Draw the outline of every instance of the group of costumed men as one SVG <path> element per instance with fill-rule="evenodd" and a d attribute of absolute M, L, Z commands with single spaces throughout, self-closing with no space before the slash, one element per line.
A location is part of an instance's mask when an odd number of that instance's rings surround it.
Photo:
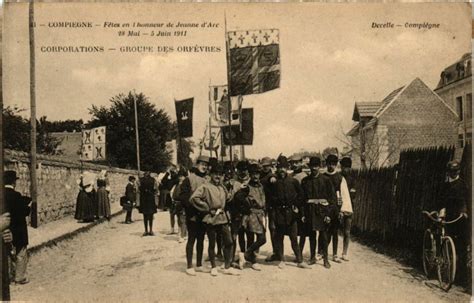
<path fill-rule="evenodd" d="M 355 194 L 354 183 L 349 172 L 351 167 L 351 158 L 343 158 L 340 162 L 336 155 L 328 155 L 325 160 L 327 169 L 323 169 L 320 157 L 311 157 L 306 167 L 300 157 L 293 157 L 288 160 L 285 156 L 279 156 L 276 161 L 266 157 L 255 163 L 240 160 L 234 168 L 231 162 L 220 163 L 214 158 L 199 156 L 194 166 L 180 184 L 178 193 L 173 195 L 173 200 L 180 202 L 184 209 L 188 237 L 186 246 L 187 274 L 193 276 L 198 272 L 210 272 L 203 265 L 204 238 L 206 234 L 209 240 L 208 255 L 211 266 L 210 275 L 215 276 L 219 275 L 215 260 L 222 258 L 224 263 L 221 267 L 222 273 L 230 275 L 240 275 L 237 269 L 243 269 L 246 262 L 250 263 L 253 270 L 262 270 L 256 261 L 259 248 L 266 243 L 266 232 L 268 226 L 273 254 L 266 258 L 266 262 L 278 262 L 278 268 L 285 268 L 284 247 L 284 236 L 288 235 L 298 268 L 308 269 L 322 257 L 325 268 L 330 268 L 328 253 L 328 246 L 332 240 L 333 253 L 332 260 L 336 262 L 349 261 L 347 256 L 352 215 L 352 201 Z M 308 263 L 303 260 L 302 252 L 304 248 L 306 237 L 310 239 L 310 258 Z M 338 233 L 342 228 L 343 234 L 343 251 L 342 258 L 337 257 Z M 196 267 L 192 266 L 194 247 L 196 247 Z M 335 170 L 339 162 L 341 166 L 341 171 Z M 236 254 L 237 244 L 241 250 Z"/>

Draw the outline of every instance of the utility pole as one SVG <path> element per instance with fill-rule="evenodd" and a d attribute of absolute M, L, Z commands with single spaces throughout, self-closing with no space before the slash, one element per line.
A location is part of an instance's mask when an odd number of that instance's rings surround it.
<path fill-rule="evenodd" d="M 1 268 L 1 278 L 2 288 L 0 300 L 4 301 L 10 301 L 9 276 L 8 260 L 7 245 L 0 239 L 1 260 L 0 264 Z M 0 148 L 1 154 L 0 177 L 0 214 L 6 213 L 6 207 L 4 195 L 4 182 L 3 184 L 4 169 L 3 162 L 4 164 L 3 141 L 3 132 L 0 131 Z M 3 87 L 0 82 L 0 104 L 3 111 Z M 0 127 L 3 127 L 3 115 L 0 115 Z M 0 81 L 2 80 L 3 76 L 2 70 L 0 68 Z M 0 65 L 2 60 L 0 57 Z"/>
<path fill-rule="evenodd" d="M 36 134 L 36 104 L 35 81 L 35 51 L 34 28 L 34 1 L 30 0 L 29 5 L 29 42 L 30 64 L 30 110 L 31 136 L 30 163 L 30 194 L 32 199 L 31 210 L 31 227 L 38 228 L 37 211 L 37 182 L 36 175 L 37 163 Z"/>

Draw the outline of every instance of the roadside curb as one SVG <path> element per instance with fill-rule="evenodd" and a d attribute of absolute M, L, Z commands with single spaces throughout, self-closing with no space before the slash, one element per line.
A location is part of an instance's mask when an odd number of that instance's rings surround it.
<path fill-rule="evenodd" d="M 45 242 L 39 244 L 28 248 L 28 254 L 32 255 L 39 252 L 43 248 L 56 246 L 59 243 L 65 240 L 71 239 L 77 235 L 84 232 L 88 231 L 94 227 L 102 223 L 108 221 L 104 218 L 95 221 L 87 224 L 76 229 L 49 240 Z M 110 215 L 112 219 L 113 218 L 122 214 L 126 211 L 122 209 Z"/>

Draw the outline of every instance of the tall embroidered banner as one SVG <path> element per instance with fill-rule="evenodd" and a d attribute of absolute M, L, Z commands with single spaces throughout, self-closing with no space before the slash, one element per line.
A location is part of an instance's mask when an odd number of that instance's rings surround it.
<path fill-rule="evenodd" d="M 179 100 L 175 100 L 175 104 L 177 119 L 178 132 L 180 137 L 182 138 L 193 137 L 193 121 L 192 123 L 193 115 L 193 104 L 194 98 L 188 98 L 190 99 Z"/>
<path fill-rule="evenodd" d="M 228 126 L 229 112 L 229 98 L 228 94 L 227 85 L 220 85 L 216 86 L 210 86 L 210 102 L 212 117 L 215 121 L 217 125 L 221 127 Z M 243 99 L 242 96 L 230 97 L 231 107 L 231 125 L 239 125 L 241 118 L 241 111 Z"/>
<path fill-rule="evenodd" d="M 106 160 L 106 126 L 97 127 L 92 129 L 83 130 L 82 135 L 82 142 L 81 159 L 85 161 L 97 161 Z"/>
<path fill-rule="evenodd" d="M 231 127 L 227 126 L 222 127 L 222 132 L 223 136 L 225 145 L 230 145 L 230 138 L 232 138 L 232 145 L 253 145 L 253 108 L 242 108 L 242 121 L 241 125 L 232 125 Z"/>
<path fill-rule="evenodd" d="M 231 31 L 227 33 L 229 52 L 228 57 L 230 69 L 230 96 L 257 94 L 279 88 L 280 84 L 280 62 L 279 39 L 279 29 L 267 29 L 263 30 Z"/>

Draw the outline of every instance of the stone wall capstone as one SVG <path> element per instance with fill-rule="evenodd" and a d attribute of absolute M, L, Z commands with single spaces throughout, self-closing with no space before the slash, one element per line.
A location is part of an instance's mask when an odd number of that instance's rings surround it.
<path fill-rule="evenodd" d="M 118 204 L 120 196 L 124 194 L 129 175 L 135 175 L 138 173 L 135 171 L 93 164 L 84 162 L 81 166 L 81 161 L 72 161 L 66 160 L 52 156 L 38 155 L 37 160 L 38 165 L 37 170 L 37 178 L 38 194 L 37 198 L 38 212 L 38 223 L 42 224 L 60 219 L 66 216 L 74 216 L 77 195 L 79 191 L 78 181 L 81 174 L 81 167 L 83 171 L 87 171 L 98 174 L 103 170 L 107 171 L 110 189 L 110 201 Z M 8 150 L 4 150 L 4 170 L 15 170 L 19 178 L 17 182 L 16 189 L 23 194 L 30 196 L 29 153 Z"/>

